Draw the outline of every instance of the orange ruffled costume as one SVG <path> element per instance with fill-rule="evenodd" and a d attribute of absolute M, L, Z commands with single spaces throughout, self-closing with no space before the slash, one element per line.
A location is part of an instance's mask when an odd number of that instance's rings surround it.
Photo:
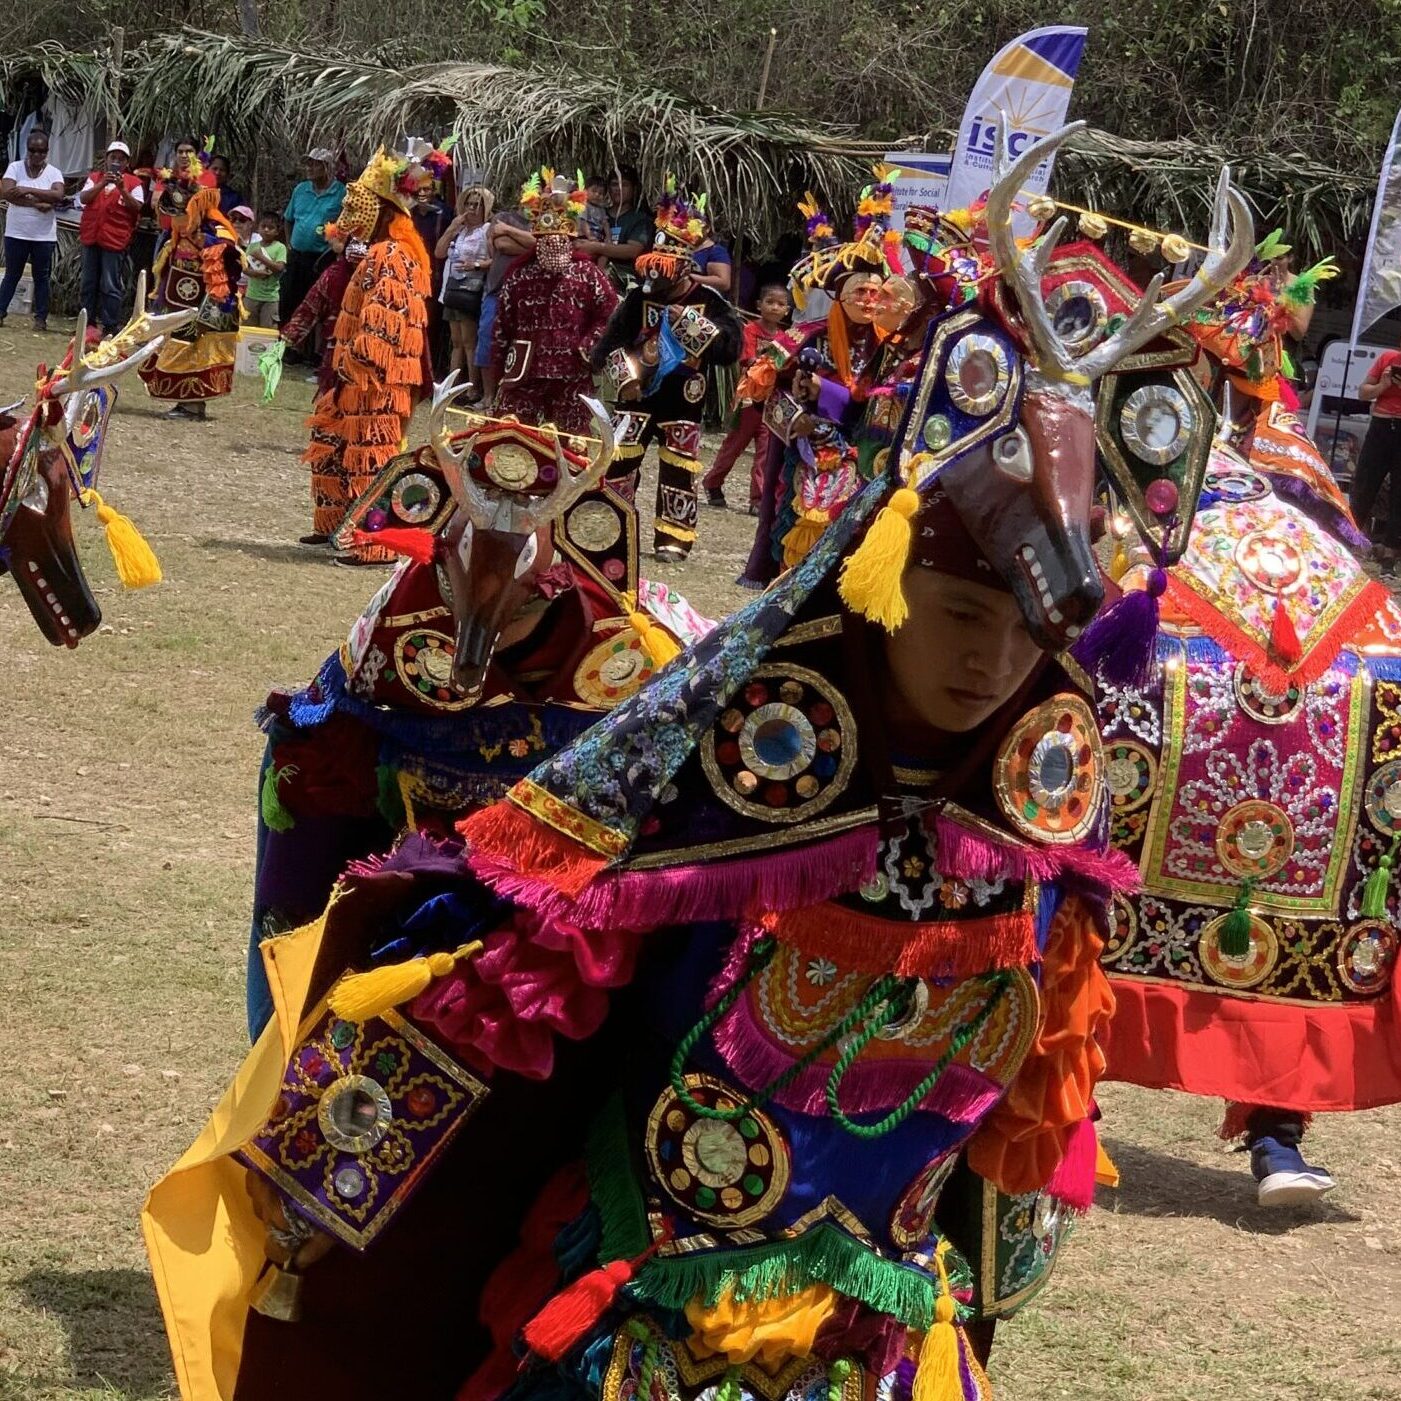
<path fill-rule="evenodd" d="M 389 224 L 388 237 L 372 245 L 349 283 L 335 327 L 332 367 L 337 383 L 318 397 L 308 423 L 313 435 L 302 459 L 312 467 L 313 528 L 316 533 L 333 537 L 349 507 L 386 463 L 402 450 L 409 418 L 425 383 L 424 356 L 430 276 L 427 264 L 416 256 L 417 239 L 406 216 L 398 215 Z M 363 559 L 393 559 L 391 552 L 378 548 L 360 548 L 355 552 Z"/>
<path fill-rule="evenodd" d="M 1040 1190 L 1049 1183 L 1066 1152 L 1072 1133 L 1093 1117 L 1093 1093 L 1107 1066 L 1101 1046 L 1114 1010 L 1114 997 L 1099 961 L 1104 946 L 1080 900 L 1070 896 L 1053 918 L 1043 959 L 1040 1020 L 1035 1040 L 1007 1095 L 987 1118 L 969 1145 L 968 1164 L 1008 1195 Z"/>

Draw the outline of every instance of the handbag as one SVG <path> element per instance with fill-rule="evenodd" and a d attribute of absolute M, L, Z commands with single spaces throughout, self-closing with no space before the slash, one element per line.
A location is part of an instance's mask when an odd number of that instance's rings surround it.
<path fill-rule="evenodd" d="M 446 308 L 465 313 L 473 317 L 480 317 L 486 278 L 484 271 L 476 269 L 469 269 L 446 279 L 442 297 L 443 304 Z"/>

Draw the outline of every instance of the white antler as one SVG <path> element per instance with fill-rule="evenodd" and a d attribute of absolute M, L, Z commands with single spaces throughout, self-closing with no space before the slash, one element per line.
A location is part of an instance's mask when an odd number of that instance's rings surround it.
<path fill-rule="evenodd" d="M 453 448 L 446 416 L 451 403 L 471 386 L 458 383 L 458 372 L 455 368 L 443 381 L 435 383 L 429 422 L 430 442 L 456 502 L 476 528 L 491 529 L 495 522 L 496 512 L 494 504 L 483 488 L 474 481 L 464 465 L 466 454 Z"/>
<path fill-rule="evenodd" d="M 53 396 L 72 396 L 66 410 L 70 432 L 81 409 L 81 392 L 108 382 L 145 363 L 158 353 L 167 334 L 190 323 L 198 313 L 194 308 L 156 316 L 146 312 L 146 280 L 143 271 L 137 278 L 134 311 L 128 323 L 115 335 L 105 338 L 89 351 L 86 347 L 87 315 L 85 309 L 79 312 L 72 341 L 70 367 L 50 386 Z"/>
<path fill-rule="evenodd" d="M 1011 285 L 1033 344 L 1039 368 L 1058 378 L 1089 382 L 1209 301 L 1247 265 L 1254 251 L 1253 221 L 1243 196 L 1231 186 L 1228 167 L 1221 171 L 1216 191 L 1207 258 L 1190 281 L 1170 297 L 1158 300 L 1164 277 L 1156 274 L 1130 317 L 1112 334 L 1077 358 L 1058 336 L 1042 293 L 1042 278 L 1067 223 L 1060 217 L 1031 249 L 1018 247 L 1012 229 L 1013 203 L 1029 173 L 1086 123 L 1071 123 L 1025 149 L 1014 162 L 1003 156 L 1004 171 L 989 193 L 985 212 L 989 245 L 1000 275 Z M 1000 140 L 1005 143 L 1007 123 L 1003 120 Z"/>
<path fill-rule="evenodd" d="M 600 402 L 587 396 L 580 396 L 590 411 L 599 444 L 588 465 L 576 474 L 570 471 L 565 459 L 561 440 L 557 433 L 555 445 L 559 480 L 551 493 L 536 504 L 526 508 L 534 529 L 557 519 L 588 490 L 596 486 L 602 478 L 613 457 L 615 444 L 611 417 Z"/>

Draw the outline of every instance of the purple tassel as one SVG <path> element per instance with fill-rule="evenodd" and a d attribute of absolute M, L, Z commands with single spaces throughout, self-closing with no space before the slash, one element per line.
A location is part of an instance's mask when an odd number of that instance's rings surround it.
<path fill-rule="evenodd" d="M 1164 569 L 1156 568 L 1149 573 L 1146 589 L 1128 591 L 1093 622 L 1072 648 L 1072 655 L 1086 671 L 1117 687 L 1142 688 L 1150 680 L 1155 659 L 1155 646 L 1159 620 L 1159 599 L 1168 585 Z"/>

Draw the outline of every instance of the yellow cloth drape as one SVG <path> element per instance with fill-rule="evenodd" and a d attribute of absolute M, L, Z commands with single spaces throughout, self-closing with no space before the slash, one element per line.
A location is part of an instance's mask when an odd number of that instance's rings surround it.
<path fill-rule="evenodd" d="M 149 1193 L 142 1214 L 142 1228 L 168 1336 L 176 1378 L 184 1401 L 231 1401 L 236 1383 L 249 1293 L 265 1266 L 263 1228 L 255 1216 L 245 1183 L 247 1170 L 231 1156 L 263 1127 L 274 1105 L 306 1011 L 306 1001 L 324 927 L 324 919 L 264 944 L 263 953 L 276 1012 L 192 1146 Z"/>

